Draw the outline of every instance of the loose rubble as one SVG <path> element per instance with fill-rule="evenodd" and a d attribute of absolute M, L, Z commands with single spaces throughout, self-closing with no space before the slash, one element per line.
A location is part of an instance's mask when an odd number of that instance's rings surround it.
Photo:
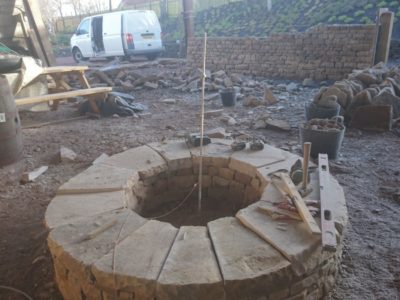
<path fill-rule="evenodd" d="M 354 71 L 349 75 L 347 79 L 335 82 L 331 87 L 322 87 L 314 97 L 314 101 L 318 106 L 327 107 L 333 107 L 336 103 L 340 104 L 344 116 L 347 122 L 351 120 L 357 112 L 359 107 L 368 106 L 374 106 L 387 105 L 392 107 L 393 114 L 393 118 L 398 118 L 400 115 L 400 66 L 389 68 L 383 64 L 379 63 L 373 67 L 367 69 Z"/>

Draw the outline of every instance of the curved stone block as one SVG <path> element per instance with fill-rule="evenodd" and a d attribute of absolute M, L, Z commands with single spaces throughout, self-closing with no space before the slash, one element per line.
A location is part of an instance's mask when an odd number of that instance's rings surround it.
<path fill-rule="evenodd" d="M 233 300 L 238 299 L 256 299 L 278 290 L 285 289 L 287 284 L 293 276 L 290 266 L 290 262 L 280 253 L 268 243 L 251 231 L 245 227 L 235 217 L 226 217 L 208 223 L 208 227 L 224 280 L 227 299 Z"/>
<path fill-rule="evenodd" d="M 127 207 L 127 196 L 125 191 L 116 191 L 112 192 L 95 193 L 85 194 L 57 195 L 50 203 L 45 214 L 45 221 L 48 228 L 52 228 L 66 224 L 77 222 L 86 218 L 122 208 Z"/>
<path fill-rule="evenodd" d="M 157 290 L 157 299 L 162 300 L 166 300 L 183 299 L 187 300 L 206 299 L 214 300 L 225 299 L 224 294 L 224 290 L 221 276 L 212 246 L 205 227 L 182 226 L 181 227 L 158 279 Z"/>
<path fill-rule="evenodd" d="M 153 300 L 155 296 L 156 282 L 178 231 L 179 230 L 169 224 L 152 220 L 141 227 L 128 237 L 117 244 L 113 251 L 108 254 L 94 263 L 92 267 L 92 272 L 99 286 L 106 290 L 119 290 L 131 293 L 135 295 L 136 299 Z"/>

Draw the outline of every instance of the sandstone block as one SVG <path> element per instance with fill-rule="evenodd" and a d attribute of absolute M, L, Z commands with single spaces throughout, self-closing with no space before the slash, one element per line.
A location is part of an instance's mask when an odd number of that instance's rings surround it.
<path fill-rule="evenodd" d="M 77 222 L 89 217 L 103 213 L 127 207 L 127 196 L 125 191 L 117 191 L 113 192 L 96 193 L 84 194 L 58 195 L 50 202 L 45 214 L 45 220 L 47 228 L 54 228 L 65 224 Z"/>
<path fill-rule="evenodd" d="M 266 291 L 271 291 L 279 289 L 283 282 L 291 281 L 290 263 L 276 250 L 271 246 L 245 227 L 236 218 L 228 217 L 213 221 L 208 223 L 208 227 L 225 283 L 227 294 L 227 299 L 243 299 L 260 297 L 266 294 Z"/>
<path fill-rule="evenodd" d="M 184 299 L 190 300 L 203 299 L 225 299 L 222 279 L 213 249 L 205 227 L 200 227 L 185 226 L 181 227 L 163 267 L 158 280 L 157 289 L 157 299 L 163 300 Z"/>
<path fill-rule="evenodd" d="M 103 192 L 109 192 L 121 190 L 129 188 L 133 185 L 133 181 L 137 177 L 133 171 L 123 168 L 107 166 L 101 164 L 97 164 L 90 167 L 85 171 L 70 179 L 59 188 L 58 194 L 90 193 Z"/>
<path fill-rule="evenodd" d="M 145 224 L 118 244 L 116 246 L 113 252 L 96 261 L 92 267 L 92 272 L 99 286 L 104 288 L 120 290 L 127 292 L 133 292 L 138 299 L 149 300 L 155 298 L 156 280 L 162 269 L 165 261 L 176 236 L 178 230 L 171 225 L 166 223 L 151 220 Z"/>

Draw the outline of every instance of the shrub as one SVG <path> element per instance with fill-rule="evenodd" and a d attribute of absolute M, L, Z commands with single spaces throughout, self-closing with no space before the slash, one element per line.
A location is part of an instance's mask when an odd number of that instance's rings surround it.
<path fill-rule="evenodd" d="M 365 16 L 362 18 L 361 17 L 361 22 L 365 24 L 372 24 L 374 23 L 369 17 Z"/>
<path fill-rule="evenodd" d="M 364 9 L 367 10 L 373 8 L 373 4 L 370 3 L 366 5 L 365 4 Z"/>
<path fill-rule="evenodd" d="M 382 1 L 378 3 L 377 6 L 377 7 L 382 8 L 388 5 L 386 1 Z"/>
<path fill-rule="evenodd" d="M 332 16 L 328 19 L 328 23 L 329 21 L 331 23 L 336 21 L 337 19 L 337 17 L 336 16 Z"/>
<path fill-rule="evenodd" d="M 365 14 L 365 10 L 359 10 L 355 12 L 354 15 L 356 17 L 358 17 Z"/>

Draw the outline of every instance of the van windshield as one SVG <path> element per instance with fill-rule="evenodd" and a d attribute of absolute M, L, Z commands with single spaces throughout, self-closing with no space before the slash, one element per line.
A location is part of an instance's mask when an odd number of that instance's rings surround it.
<path fill-rule="evenodd" d="M 124 15 L 125 20 L 126 18 L 127 30 L 132 32 L 133 31 L 137 32 L 140 31 L 140 32 L 148 30 L 150 28 L 154 29 L 155 28 L 159 28 L 159 23 L 157 17 L 153 12 L 147 11 L 145 12 L 134 12 Z"/>

